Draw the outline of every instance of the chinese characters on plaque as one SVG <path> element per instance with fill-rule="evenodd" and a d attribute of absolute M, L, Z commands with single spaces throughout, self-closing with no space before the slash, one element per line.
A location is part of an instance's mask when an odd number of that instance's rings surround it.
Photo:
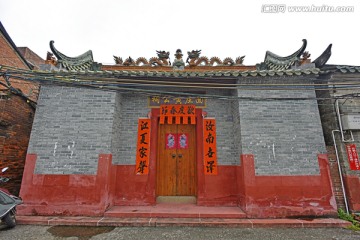
<path fill-rule="evenodd" d="M 151 125 L 150 119 L 139 119 L 138 122 L 138 132 L 137 143 L 136 164 L 136 174 L 139 175 L 146 175 L 148 174 L 150 153 L 150 130 L 151 128 L 150 123 Z"/>
<path fill-rule="evenodd" d="M 346 147 L 346 149 L 348 157 L 350 168 L 352 170 L 360 170 L 360 166 L 358 154 L 356 149 L 356 145 L 354 144 L 347 144 Z"/>
<path fill-rule="evenodd" d="M 160 108 L 160 124 L 164 124 L 166 123 L 171 124 L 175 123 L 176 124 L 196 124 L 195 105 L 161 105 Z"/>
<path fill-rule="evenodd" d="M 161 96 L 151 96 L 148 98 L 149 102 L 149 107 L 158 107 L 162 105 L 194 105 L 198 108 L 202 108 L 206 107 L 206 100 L 205 98 L 197 97 L 179 97 Z"/>
<path fill-rule="evenodd" d="M 216 138 L 216 124 L 215 119 L 204 119 L 203 125 L 204 129 L 204 139 L 203 137 L 204 145 L 204 171 L 206 175 L 217 175 L 217 159 Z"/>

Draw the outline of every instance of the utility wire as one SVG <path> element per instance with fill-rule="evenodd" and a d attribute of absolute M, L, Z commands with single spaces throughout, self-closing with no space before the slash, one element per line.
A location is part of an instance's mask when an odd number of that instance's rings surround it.
<path fill-rule="evenodd" d="M 96 86 L 96 85 L 103 89 L 106 86 L 118 86 L 139 87 L 157 87 L 170 88 L 179 87 L 183 88 L 206 89 L 226 89 L 230 90 L 234 89 L 253 90 L 314 90 L 327 91 L 332 88 L 347 90 L 360 88 L 360 82 L 344 83 L 318 84 L 237 84 L 237 86 L 218 86 L 215 84 L 210 83 L 206 86 L 188 85 L 190 83 L 179 83 L 175 85 L 167 82 L 163 82 L 160 84 L 149 83 L 142 79 L 142 83 L 138 83 L 138 81 L 128 80 L 121 82 L 114 82 L 104 81 L 101 79 L 97 79 L 96 81 L 80 79 L 71 79 L 55 77 L 51 78 L 25 77 L 17 75 L 11 75 L 7 73 L 4 75 L 15 79 L 27 81 L 54 82 L 61 82 L 68 83 L 72 82 L 74 85 L 79 84 L 87 84 Z M 199 84 L 197 83 L 191 83 L 194 84 Z"/>
<path fill-rule="evenodd" d="M 262 90 L 260 91 L 269 90 L 308 90 L 312 91 L 317 90 L 322 91 L 326 91 L 338 89 L 343 90 L 354 90 L 360 88 L 360 81 L 342 82 L 337 82 L 333 81 L 324 84 L 314 83 L 291 83 L 287 84 L 261 83 L 257 84 L 249 83 L 221 83 L 208 81 L 210 83 L 202 82 L 192 82 L 182 81 L 184 78 L 178 78 L 177 81 L 167 81 L 153 79 L 158 77 L 143 79 L 134 79 L 134 76 L 128 76 L 128 78 L 113 76 L 96 76 L 90 74 L 84 75 L 81 73 L 76 74 L 71 72 L 64 72 L 65 74 L 57 72 L 37 72 L 8 67 L 0 66 L 0 73 L 6 79 L 14 79 L 22 81 L 35 82 L 40 82 L 46 84 L 56 84 L 77 87 L 85 87 L 113 91 L 137 92 L 145 94 L 167 94 L 176 95 L 201 96 L 204 98 L 232 99 L 267 100 L 309 100 L 314 99 L 319 100 L 339 98 L 339 97 L 322 98 L 316 97 L 312 97 L 302 98 L 304 97 L 292 98 L 283 97 L 275 98 L 268 98 L 264 97 L 260 98 L 222 95 L 213 95 L 205 93 L 204 94 L 151 89 L 152 87 L 163 88 L 184 88 L 194 90 L 214 89 L 225 90 L 231 90 L 235 89 L 244 90 Z M 354 94 L 347 97 L 358 98 L 359 94 Z M 214 78 L 203 78 L 208 79 L 214 80 Z M 238 78 L 234 77 L 233 81 Z M 223 79 L 215 79 L 218 81 Z"/>

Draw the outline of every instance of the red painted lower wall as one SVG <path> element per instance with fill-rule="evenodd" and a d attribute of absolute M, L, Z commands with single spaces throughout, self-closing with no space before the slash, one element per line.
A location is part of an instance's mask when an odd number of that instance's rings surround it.
<path fill-rule="evenodd" d="M 117 180 L 116 181 L 114 204 L 117 205 L 151 205 L 155 204 L 155 190 L 153 186 L 152 181 L 149 181 L 149 175 L 136 175 L 135 172 L 136 165 L 117 165 L 113 167 L 116 169 Z M 148 174 L 152 174 L 151 172 Z"/>
<path fill-rule="evenodd" d="M 359 212 L 360 210 L 360 178 L 359 176 L 347 175 L 348 176 L 344 176 L 346 189 L 347 197 L 348 202 L 350 210 L 353 212 Z"/>
<path fill-rule="evenodd" d="M 200 172 L 198 176 L 198 189 L 197 204 L 207 206 L 234 206 L 239 205 L 245 212 L 249 218 L 268 218 L 320 216 L 336 215 L 336 205 L 330 179 L 328 162 L 326 155 L 319 155 L 318 159 L 320 168 L 320 175 L 300 176 L 256 176 L 253 155 L 241 155 L 241 166 L 218 166 L 218 176 L 207 176 Z M 156 195 L 155 190 L 156 182 L 155 163 L 151 163 L 149 175 L 141 176 L 135 174 L 135 165 L 111 165 L 111 154 L 103 154 L 99 156 L 97 175 L 52 175 L 34 174 L 36 159 L 36 154 L 28 154 L 25 167 L 20 195 L 24 199 L 24 204 L 17 207 L 20 215 L 70 215 L 101 216 L 110 207 L 114 205 L 151 205 L 156 204 Z M 359 189 L 359 180 L 355 181 L 348 177 L 352 189 Z M 359 196 L 358 192 L 353 191 L 354 196 Z"/>
<path fill-rule="evenodd" d="M 28 154 L 27 156 L 20 193 L 20 197 L 24 200 L 24 204 L 18 206 L 18 213 L 21 215 L 75 215 L 102 216 L 106 209 L 112 205 L 116 174 L 112 168 L 111 160 L 112 158 L 111 154 L 100 154 L 98 162 L 98 170 L 96 175 L 60 175 L 34 174 L 37 154 Z"/>
<path fill-rule="evenodd" d="M 213 176 L 211 175 L 202 175 L 203 180 L 198 183 L 198 185 L 202 184 L 201 191 L 198 191 L 197 202 L 198 205 L 209 206 L 236 206 L 238 202 L 237 183 L 237 166 L 223 166 L 219 165 L 218 168 L 218 175 Z M 203 168 L 200 169 L 203 170 Z"/>
<path fill-rule="evenodd" d="M 325 154 L 319 154 L 318 158 L 320 170 L 320 175 L 298 176 L 256 176 L 255 173 L 254 159 L 253 155 L 241 155 L 241 165 L 238 170 L 238 180 L 239 204 L 246 213 L 248 218 L 272 218 L 308 216 L 332 216 L 337 214 L 337 208 L 330 179 L 330 175 L 327 157 Z"/>

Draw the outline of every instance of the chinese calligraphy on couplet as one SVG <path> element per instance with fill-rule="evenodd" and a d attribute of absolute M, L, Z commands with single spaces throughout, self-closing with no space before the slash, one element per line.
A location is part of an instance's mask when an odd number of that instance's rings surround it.
<path fill-rule="evenodd" d="M 150 143 L 150 130 L 151 128 L 150 123 L 151 125 L 150 119 L 139 119 L 138 122 L 138 132 L 137 143 L 136 164 L 136 174 L 139 175 L 144 175 L 148 174 L 149 165 Z"/>
<path fill-rule="evenodd" d="M 175 123 L 176 124 L 196 124 L 195 105 L 161 105 L 160 108 L 160 124 L 162 124 L 166 123 L 171 124 Z"/>
<path fill-rule="evenodd" d="M 356 145 L 354 144 L 347 144 L 346 147 L 348 158 L 351 171 L 352 170 L 360 170 L 360 166 L 358 154 L 356 149 Z"/>
<path fill-rule="evenodd" d="M 204 119 L 203 125 L 204 129 L 203 128 L 204 136 L 204 171 L 206 175 L 217 175 L 217 160 L 216 139 L 216 124 L 215 119 Z"/>

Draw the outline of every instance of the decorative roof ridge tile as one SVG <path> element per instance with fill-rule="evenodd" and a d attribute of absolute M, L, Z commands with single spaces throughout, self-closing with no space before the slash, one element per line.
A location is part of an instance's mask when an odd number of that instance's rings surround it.
<path fill-rule="evenodd" d="M 58 64 L 63 66 L 64 67 L 69 70 L 84 70 L 89 69 L 91 68 L 93 63 L 94 63 L 93 58 L 92 51 L 90 50 L 76 57 L 69 57 L 57 50 L 54 45 L 54 41 L 52 39 L 50 42 L 50 48 L 51 50 L 58 59 Z"/>
<path fill-rule="evenodd" d="M 289 76 L 293 75 L 312 74 L 318 74 L 322 72 L 319 68 L 308 68 L 304 69 L 297 69 L 275 70 L 259 70 L 233 71 L 229 70 L 225 71 L 167 71 L 148 71 L 126 70 L 105 70 L 101 71 L 97 70 L 93 71 L 87 69 L 85 70 L 70 70 L 62 69 L 55 71 L 54 70 L 48 71 L 41 71 L 41 73 L 45 73 L 80 74 L 104 74 L 122 76 L 142 76 L 175 77 L 209 77 L 216 76 L 214 77 L 229 76 L 244 76 L 242 77 L 251 76 L 283 76 L 284 74 Z M 337 66 L 338 71 L 344 72 L 360 72 L 360 67 L 352 66 L 354 67 L 344 66 Z M 36 72 L 40 73 L 40 71 L 32 71 Z"/>
<path fill-rule="evenodd" d="M 283 70 L 288 69 L 293 65 L 300 60 L 300 57 L 304 52 L 306 48 L 307 44 L 307 39 L 302 39 L 303 43 L 301 47 L 296 51 L 290 55 L 285 57 L 282 57 L 269 51 L 266 51 L 265 58 L 263 62 L 259 64 L 256 65 L 257 69 L 264 69 Z"/>
<path fill-rule="evenodd" d="M 193 77 L 197 76 L 197 72 L 191 72 L 190 71 L 189 76 Z"/>
<path fill-rule="evenodd" d="M 248 72 L 244 72 L 239 74 L 244 77 L 245 77 L 249 75 L 249 73 Z"/>

